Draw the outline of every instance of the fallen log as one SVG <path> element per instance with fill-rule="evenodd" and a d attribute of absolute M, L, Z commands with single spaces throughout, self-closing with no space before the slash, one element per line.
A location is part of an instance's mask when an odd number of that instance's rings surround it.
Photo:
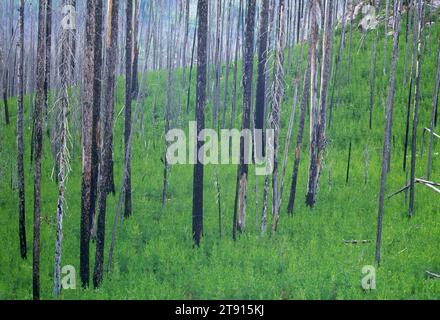
<path fill-rule="evenodd" d="M 363 244 L 370 243 L 373 241 L 369 240 L 344 240 L 343 242 L 346 244 Z"/>
<path fill-rule="evenodd" d="M 420 178 L 416 178 L 415 181 L 416 183 L 421 184 L 432 189 L 438 193 L 440 193 L 440 189 L 436 188 L 439 187 L 440 187 L 440 183 L 438 183 L 426 180 Z M 395 192 L 387 196 L 387 200 L 400 193 L 406 190 L 411 186 L 409 184 L 407 185 Z"/>
<path fill-rule="evenodd" d="M 440 279 L 440 274 L 437 274 L 433 272 L 427 271 L 426 270 L 426 275 L 429 277 L 427 278 Z"/>

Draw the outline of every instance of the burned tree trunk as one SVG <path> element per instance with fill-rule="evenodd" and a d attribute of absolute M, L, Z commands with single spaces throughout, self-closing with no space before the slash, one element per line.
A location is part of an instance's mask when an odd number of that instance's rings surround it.
<path fill-rule="evenodd" d="M 133 51 L 132 60 L 132 85 L 131 83 L 132 89 L 132 97 L 137 97 L 139 89 L 138 73 L 139 51 L 139 0 L 135 0 L 134 2 L 133 19 L 132 24 L 133 22 L 133 46 L 132 53 Z"/>
<path fill-rule="evenodd" d="M 411 160 L 410 181 L 410 185 L 409 192 L 410 190 L 409 210 L 408 212 L 409 216 L 413 216 L 414 212 L 415 184 L 416 157 L 417 139 L 417 131 L 419 111 L 420 97 L 420 84 L 421 74 L 422 52 L 423 21 L 424 5 L 424 0 L 419 0 L 418 9 L 419 13 L 418 26 L 418 35 L 417 56 L 415 80 L 414 100 L 413 117 L 412 136 L 411 145 Z"/>
<path fill-rule="evenodd" d="M 239 0 L 239 7 L 237 19 L 236 40 L 235 46 L 234 67 L 234 71 L 233 90 L 231 108 L 230 128 L 231 130 L 233 126 L 235 121 L 236 99 L 237 93 L 237 83 L 238 79 L 237 74 L 238 67 L 239 47 L 240 42 L 241 24 L 241 17 L 243 9 L 243 0 Z"/>
<path fill-rule="evenodd" d="M 258 74 L 256 91 L 255 114 L 255 130 L 264 130 L 265 110 L 266 86 L 266 67 L 268 52 L 268 32 L 269 4 L 269 0 L 263 0 L 262 5 L 260 11 L 260 24 L 259 37 L 258 60 Z M 262 144 L 262 148 L 264 148 L 265 142 L 264 136 L 263 134 Z"/>
<path fill-rule="evenodd" d="M 93 283 L 96 289 L 102 281 L 103 275 L 104 253 L 105 235 L 106 203 L 107 193 L 114 192 L 113 165 L 112 151 L 113 147 L 113 139 L 112 135 L 113 127 L 113 122 L 115 87 L 116 65 L 118 42 L 118 38 L 119 4 L 119 0 L 108 0 L 108 11 L 105 50 L 106 57 L 105 62 L 105 91 L 103 109 L 103 143 L 101 149 L 101 154 L 99 175 L 98 182 L 98 209 L 96 249 Z"/>
<path fill-rule="evenodd" d="M 242 125 L 242 130 L 248 130 L 250 127 L 250 113 L 251 109 L 252 87 L 254 56 L 254 30 L 256 6 L 256 0 L 248 0 L 247 5 L 247 12 L 245 38 L 245 50 L 243 76 L 243 102 Z M 246 213 L 247 182 L 248 176 L 248 165 L 245 160 L 250 151 L 246 149 L 245 137 L 241 137 L 240 144 L 240 168 L 239 191 L 238 195 L 239 199 L 239 209 L 237 225 L 239 231 L 243 232 L 245 227 Z"/>
<path fill-rule="evenodd" d="M 125 77 L 126 75 L 125 84 L 125 129 L 124 133 L 125 143 L 125 152 L 126 156 L 130 153 L 131 147 L 129 144 L 129 139 L 131 131 L 131 119 L 132 83 L 131 85 L 132 77 L 132 57 L 133 35 L 132 31 L 133 9 L 133 1 L 126 1 L 126 35 L 125 58 Z M 127 165 L 127 176 L 125 182 L 124 180 L 125 186 L 124 190 L 125 200 L 124 215 L 126 218 L 130 216 L 132 212 L 131 189 L 131 160 L 129 157 Z"/>
<path fill-rule="evenodd" d="M 24 115 L 24 19 L 25 5 L 24 0 L 20 0 L 19 23 L 19 40 L 18 44 L 19 48 L 18 75 L 18 100 L 17 102 L 18 106 L 17 115 L 17 166 L 18 182 L 19 204 L 19 229 L 20 249 L 21 257 L 26 260 L 27 256 L 26 235 L 25 208 L 25 190 L 24 167 L 24 158 L 23 154 L 24 152 L 23 137 Z"/>
<path fill-rule="evenodd" d="M 46 11 L 46 51 L 45 62 L 46 64 L 45 68 L 44 91 L 44 115 L 45 119 L 44 119 L 47 132 L 49 137 L 48 109 L 49 107 L 49 95 L 51 76 L 51 55 L 52 33 L 52 0 L 47 0 Z"/>
<path fill-rule="evenodd" d="M 92 162 L 93 128 L 93 100 L 94 78 L 94 57 L 95 27 L 95 12 L 96 0 L 87 1 L 87 11 L 85 33 L 85 48 L 83 84 L 82 128 L 82 187 L 81 198 L 80 255 L 80 275 L 83 288 L 89 286 L 89 251 L 90 229 L 91 204 Z"/>
<path fill-rule="evenodd" d="M 274 232 L 277 230 L 279 218 L 279 203 L 280 199 L 279 192 L 279 182 L 278 178 L 280 134 L 281 128 L 281 106 L 284 93 L 284 71 L 283 67 L 284 61 L 285 16 L 285 0 L 280 0 L 278 10 L 278 21 L 276 42 L 275 61 L 274 59 L 275 69 L 275 77 L 273 83 L 272 112 L 272 126 L 274 130 L 274 157 L 272 181 L 273 198 L 272 203 L 273 219 L 273 223 L 272 227 Z"/>
<path fill-rule="evenodd" d="M 45 68 L 45 20 L 46 0 L 39 0 L 38 31 L 37 67 L 37 88 L 34 118 L 35 159 L 34 178 L 34 227 L 33 250 L 33 296 L 34 300 L 40 300 L 40 224 L 41 190 L 41 162 L 42 140 L 42 110 L 44 102 L 44 90 Z"/>
<path fill-rule="evenodd" d="M 433 101 L 431 119 L 430 131 L 429 148 L 428 155 L 427 174 L 427 178 L 429 181 L 431 175 L 432 155 L 433 144 L 434 132 L 435 123 L 437 112 L 438 102 L 440 82 L 440 41 L 439 39 L 437 58 L 437 67 L 435 84 L 434 88 Z"/>
<path fill-rule="evenodd" d="M 390 71 L 390 76 L 386 112 L 386 120 L 384 136 L 384 141 L 382 155 L 381 176 L 380 181 L 379 204 L 378 214 L 377 233 L 375 259 L 376 263 L 380 265 L 381 257 L 381 250 L 382 228 L 383 215 L 385 191 L 388 172 L 388 166 L 390 154 L 390 150 L 392 131 L 392 122 L 395 88 L 395 73 L 399 51 L 398 52 L 401 12 L 402 5 L 401 0 L 397 0 L 394 27 L 393 48 L 392 59 Z"/>
<path fill-rule="evenodd" d="M 208 0 L 198 0 L 198 5 L 197 7 L 199 20 L 198 21 L 198 36 L 197 59 L 197 90 L 196 94 L 197 100 L 196 114 L 197 126 L 197 137 L 204 128 L 205 118 L 206 89 L 207 67 L 207 36 L 208 14 Z M 193 187 L 192 227 L 192 234 L 195 245 L 199 246 L 203 231 L 203 184 L 204 170 L 202 160 L 198 156 L 199 151 L 203 144 L 198 138 L 197 141 L 197 149 L 195 153 L 197 156 L 197 160 L 194 166 Z"/>
<path fill-rule="evenodd" d="M 92 155 L 91 162 L 92 160 L 91 175 L 92 173 L 90 200 L 90 210 L 89 225 L 91 231 L 95 220 L 95 215 L 98 181 L 99 160 L 100 142 L 100 119 L 102 80 L 102 43 L 103 21 L 103 0 L 96 0 L 95 15 L 95 31 L 94 54 L 94 65 L 93 99 L 92 124 L 93 131 L 92 136 Z"/>

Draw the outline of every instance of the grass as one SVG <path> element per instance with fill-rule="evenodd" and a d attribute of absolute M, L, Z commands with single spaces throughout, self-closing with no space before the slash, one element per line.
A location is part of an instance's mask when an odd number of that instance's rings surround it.
<path fill-rule="evenodd" d="M 312 210 L 306 208 L 304 201 L 307 175 L 308 131 L 305 135 L 298 185 L 298 193 L 294 216 L 288 217 L 286 211 L 293 159 L 291 152 L 287 169 L 284 195 L 278 232 L 261 237 L 256 221 L 260 221 L 263 178 L 258 178 L 259 209 L 255 208 L 255 175 L 250 175 L 247 215 L 247 229 L 235 243 L 232 239 L 232 221 L 236 166 L 207 166 L 205 176 L 204 236 L 200 248 L 194 248 L 191 241 L 192 166 L 174 166 L 170 174 L 168 198 L 165 208 L 161 206 L 164 143 L 162 117 L 166 102 L 166 72 L 148 72 L 148 95 L 145 102 L 144 130 L 135 129 L 132 160 L 133 216 L 118 226 L 112 273 L 106 274 L 101 289 L 81 289 L 79 283 L 79 242 L 81 173 L 80 140 L 72 123 L 74 149 L 71 162 L 72 170 L 67 185 L 67 210 L 64 222 L 62 265 L 73 265 L 77 271 L 77 290 L 63 290 L 61 299 L 436 299 L 440 298 L 440 281 L 425 278 L 425 270 L 440 272 L 439 242 L 440 238 L 440 202 L 437 194 L 421 185 L 416 187 L 416 214 L 410 220 L 407 216 L 407 206 L 403 193 L 386 201 L 383 230 L 382 263 L 376 271 L 377 290 L 367 291 L 361 289 L 362 267 L 374 264 L 374 258 L 380 167 L 384 126 L 384 103 L 387 93 L 387 77 L 382 76 L 383 38 L 379 38 L 375 106 L 372 131 L 368 128 L 369 110 L 369 79 L 373 33 L 367 35 L 366 48 L 357 50 L 361 36 L 354 31 L 350 83 L 345 82 L 348 52 L 344 52 L 341 103 L 334 111 L 334 124 L 328 132 L 329 139 L 316 207 Z M 5 127 L 3 118 L 0 129 L 0 253 L 0 299 L 32 299 L 33 168 L 29 162 L 31 130 L 28 121 L 25 127 L 25 159 L 28 260 L 22 261 L 19 257 L 15 130 L 16 112 L 16 98 L 10 98 L 11 125 Z M 41 287 L 43 299 L 53 299 L 53 277 L 57 186 L 51 177 L 52 163 L 49 141 L 45 135 L 42 164 Z M 386 187 L 389 194 L 405 184 L 405 174 L 402 170 L 406 99 L 408 88 L 403 86 L 403 68 L 405 43 L 402 35 L 396 81 L 391 170 Z M 436 40 L 440 35 L 440 24 L 433 25 L 431 55 L 424 47 L 421 89 L 422 94 L 418 136 L 417 177 L 425 176 L 427 143 L 423 157 L 420 153 L 422 128 L 429 125 L 436 64 Z M 123 151 L 123 114 L 115 120 L 115 179 L 119 191 L 122 175 Z M 293 91 L 291 71 L 286 77 L 286 96 L 282 110 L 282 147 L 287 129 Z M 215 173 L 219 174 L 222 202 L 222 239 L 218 234 L 218 215 L 214 180 Z M 107 253 L 117 198 L 109 195 L 107 217 Z M 439 143 L 435 142 L 432 180 L 440 181 Z M 353 144 L 350 181 L 345 183 L 348 148 L 350 140 Z M 119 79 L 116 115 L 123 106 L 123 80 Z M 185 92 L 176 90 L 174 96 L 176 110 L 180 98 L 183 111 L 186 106 Z M 371 243 L 359 245 L 344 245 L 343 239 L 369 239 Z M 239 87 L 235 125 L 239 127 L 242 93 Z M 180 125 L 185 128 L 194 115 L 182 112 Z M 210 100 L 206 113 L 210 127 L 212 104 Z M 194 110 L 195 87 L 193 82 L 191 110 Z M 94 243 L 91 247 L 91 267 L 94 259 Z M 366 184 L 364 173 L 367 168 L 369 174 Z M 388 50 L 390 55 L 392 42 L 390 36 Z M 364 165 L 368 148 L 368 166 Z M 158 114 L 153 113 L 155 100 Z M 331 189 L 328 182 L 331 175 Z"/>

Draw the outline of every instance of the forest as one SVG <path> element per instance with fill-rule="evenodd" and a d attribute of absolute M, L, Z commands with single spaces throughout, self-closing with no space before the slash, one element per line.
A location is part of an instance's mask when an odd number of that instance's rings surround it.
<path fill-rule="evenodd" d="M 440 0 L 1 0 L 0 9 L 0 300 L 180 300 L 235 299 L 270 300 L 353 300 L 440 299 L 440 134 L 438 105 L 440 81 Z"/>

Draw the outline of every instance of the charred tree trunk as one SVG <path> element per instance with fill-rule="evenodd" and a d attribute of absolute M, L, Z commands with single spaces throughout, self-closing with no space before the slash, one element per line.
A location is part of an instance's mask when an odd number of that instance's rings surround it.
<path fill-rule="evenodd" d="M 50 136 L 49 131 L 48 115 L 49 101 L 49 94 L 51 78 L 51 55 L 52 33 L 52 0 L 47 0 L 46 11 L 46 54 L 45 61 L 46 65 L 45 68 L 44 91 L 44 115 L 45 119 L 44 119 L 47 132 L 48 136 Z"/>
<path fill-rule="evenodd" d="M 37 88 L 35 109 L 34 116 L 35 161 L 34 176 L 34 227 L 33 250 L 33 296 L 34 300 L 40 300 L 40 220 L 41 198 L 41 162 L 42 140 L 42 110 L 44 102 L 44 90 L 45 68 L 45 12 L 47 3 L 46 0 L 39 0 L 38 31 L 37 67 Z"/>
<path fill-rule="evenodd" d="M 20 250 L 21 257 L 26 260 L 27 256 L 26 235 L 25 208 L 25 190 L 24 167 L 24 157 L 23 155 L 24 151 L 23 138 L 24 116 L 24 20 L 25 4 L 24 0 L 20 0 L 19 23 L 19 40 L 18 45 L 19 47 L 18 75 L 18 98 L 17 105 L 18 103 L 17 118 L 17 165 L 18 183 L 19 205 L 19 228 Z"/>
<path fill-rule="evenodd" d="M 427 174 L 427 178 L 429 181 L 431 175 L 432 155 L 433 143 L 434 133 L 435 121 L 437 113 L 438 102 L 440 82 L 440 40 L 439 40 L 437 56 L 437 65 L 436 78 L 434 88 L 433 101 L 431 119 L 430 131 L 429 148 L 428 155 Z"/>
<path fill-rule="evenodd" d="M 242 130 L 246 130 L 250 128 L 250 114 L 251 110 L 252 88 L 254 57 L 254 33 L 256 5 L 256 0 L 247 0 L 247 12 L 245 38 L 245 51 L 243 77 L 243 102 L 242 125 Z M 238 195 L 239 199 L 239 212 L 237 225 L 239 232 L 243 232 L 245 227 L 246 217 L 246 205 L 247 189 L 248 169 L 248 165 L 245 160 L 247 154 L 249 154 L 249 150 L 246 150 L 245 138 L 241 136 L 240 147 L 240 170 L 239 191 Z"/>
<path fill-rule="evenodd" d="M 92 126 L 93 130 L 92 143 L 92 173 L 90 200 L 90 212 L 89 223 L 90 229 L 91 231 L 95 221 L 95 213 L 98 188 L 99 153 L 100 149 L 100 123 L 101 103 L 102 81 L 102 44 L 103 22 L 103 0 L 96 0 L 95 15 L 95 26 L 94 59 L 94 70 L 93 97 Z"/>
<path fill-rule="evenodd" d="M 137 97 L 139 89 L 138 72 L 139 50 L 139 0 L 134 0 L 133 21 L 133 48 L 132 53 L 133 51 L 132 61 L 133 65 L 132 70 L 132 97 Z"/>
<path fill-rule="evenodd" d="M 106 57 L 105 62 L 105 90 L 103 110 L 103 143 L 101 149 L 100 169 L 99 171 L 98 206 L 99 212 L 97 222 L 97 233 L 95 262 L 93 278 L 93 282 L 95 289 L 99 286 L 103 277 L 104 254 L 105 234 L 106 208 L 106 203 L 107 193 L 114 192 L 113 165 L 112 153 L 113 145 L 113 136 L 112 138 L 115 88 L 116 66 L 118 43 L 118 38 L 119 4 L 119 0 L 108 0 L 108 11 L 105 50 Z"/>
<path fill-rule="evenodd" d="M 263 0 L 262 5 L 260 11 L 260 24 L 259 37 L 258 60 L 258 74 L 256 91 L 255 114 L 255 130 L 264 130 L 265 110 L 266 86 L 266 67 L 268 52 L 268 32 L 269 6 L 270 0 Z M 263 149 L 265 145 L 265 139 L 263 134 L 262 145 Z M 264 151 L 262 148 L 263 152 L 264 157 Z"/>
<path fill-rule="evenodd" d="M 83 288 L 89 286 L 89 251 L 90 229 L 91 204 L 92 162 L 93 128 L 93 105 L 94 75 L 94 56 L 95 28 L 95 12 L 96 0 L 87 1 L 87 11 L 85 33 L 85 49 L 83 83 L 82 129 L 82 190 L 81 197 L 80 256 L 80 275 Z"/>
<path fill-rule="evenodd" d="M 131 131 L 131 120 L 132 82 L 132 66 L 133 34 L 132 30 L 133 10 L 133 1 L 126 1 L 126 35 L 125 58 L 125 77 L 126 75 L 125 84 L 125 129 L 124 133 L 125 141 L 125 152 L 126 156 L 130 153 L 131 147 L 129 144 L 129 139 Z M 127 176 L 125 182 L 125 189 L 124 187 L 125 200 L 124 215 L 126 218 L 131 216 L 132 211 L 131 190 L 131 160 L 129 157 L 127 165 Z"/>
<path fill-rule="evenodd" d="M 419 111 L 420 97 L 420 84 L 421 74 L 422 52 L 423 21 L 424 7 L 424 0 L 419 0 L 418 9 L 419 13 L 418 26 L 418 35 L 417 56 L 416 69 L 415 80 L 413 118 L 412 134 L 411 147 L 411 160 L 410 181 L 410 185 L 409 189 L 410 193 L 409 205 L 409 209 L 408 213 L 410 217 L 414 214 L 415 183 L 416 158 L 417 138 L 417 131 Z"/>
<path fill-rule="evenodd" d="M 380 181 L 379 204 L 378 215 L 377 232 L 376 247 L 375 260 L 377 264 L 380 264 L 381 258 L 381 249 L 382 227 L 384 204 L 385 191 L 388 172 L 388 166 L 391 146 L 392 126 L 392 121 L 394 101 L 395 85 L 395 73 L 399 51 L 399 35 L 400 29 L 401 9 L 402 5 L 401 0 L 397 0 L 394 28 L 393 47 L 392 59 L 390 71 L 390 76 L 386 112 L 386 120 L 384 136 L 384 141 L 382 155 L 381 176 Z"/>
<path fill-rule="evenodd" d="M 196 94 L 197 100 L 196 114 L 197 126 L 197 137 L 204 128 L 205 118 L 206 89 L 207 61 L 207 36 L 208 14 L 208 0 L 198 0 L 198 5 L 197 7 L 199 20 L 198 21 L 198 37 L 197 60 L 197 90 Z M 198 138 L 197 141 L 197 151 L 196 149 L 197 160 L 194 166 L 193 187 L 192 229 L 192 234 L 195 245 L 199 246 L 203 231 L 203 184 L 204 170 L 202 162 L 203 159 L 199 159 L 198 152 L 203 144 Z"/>

